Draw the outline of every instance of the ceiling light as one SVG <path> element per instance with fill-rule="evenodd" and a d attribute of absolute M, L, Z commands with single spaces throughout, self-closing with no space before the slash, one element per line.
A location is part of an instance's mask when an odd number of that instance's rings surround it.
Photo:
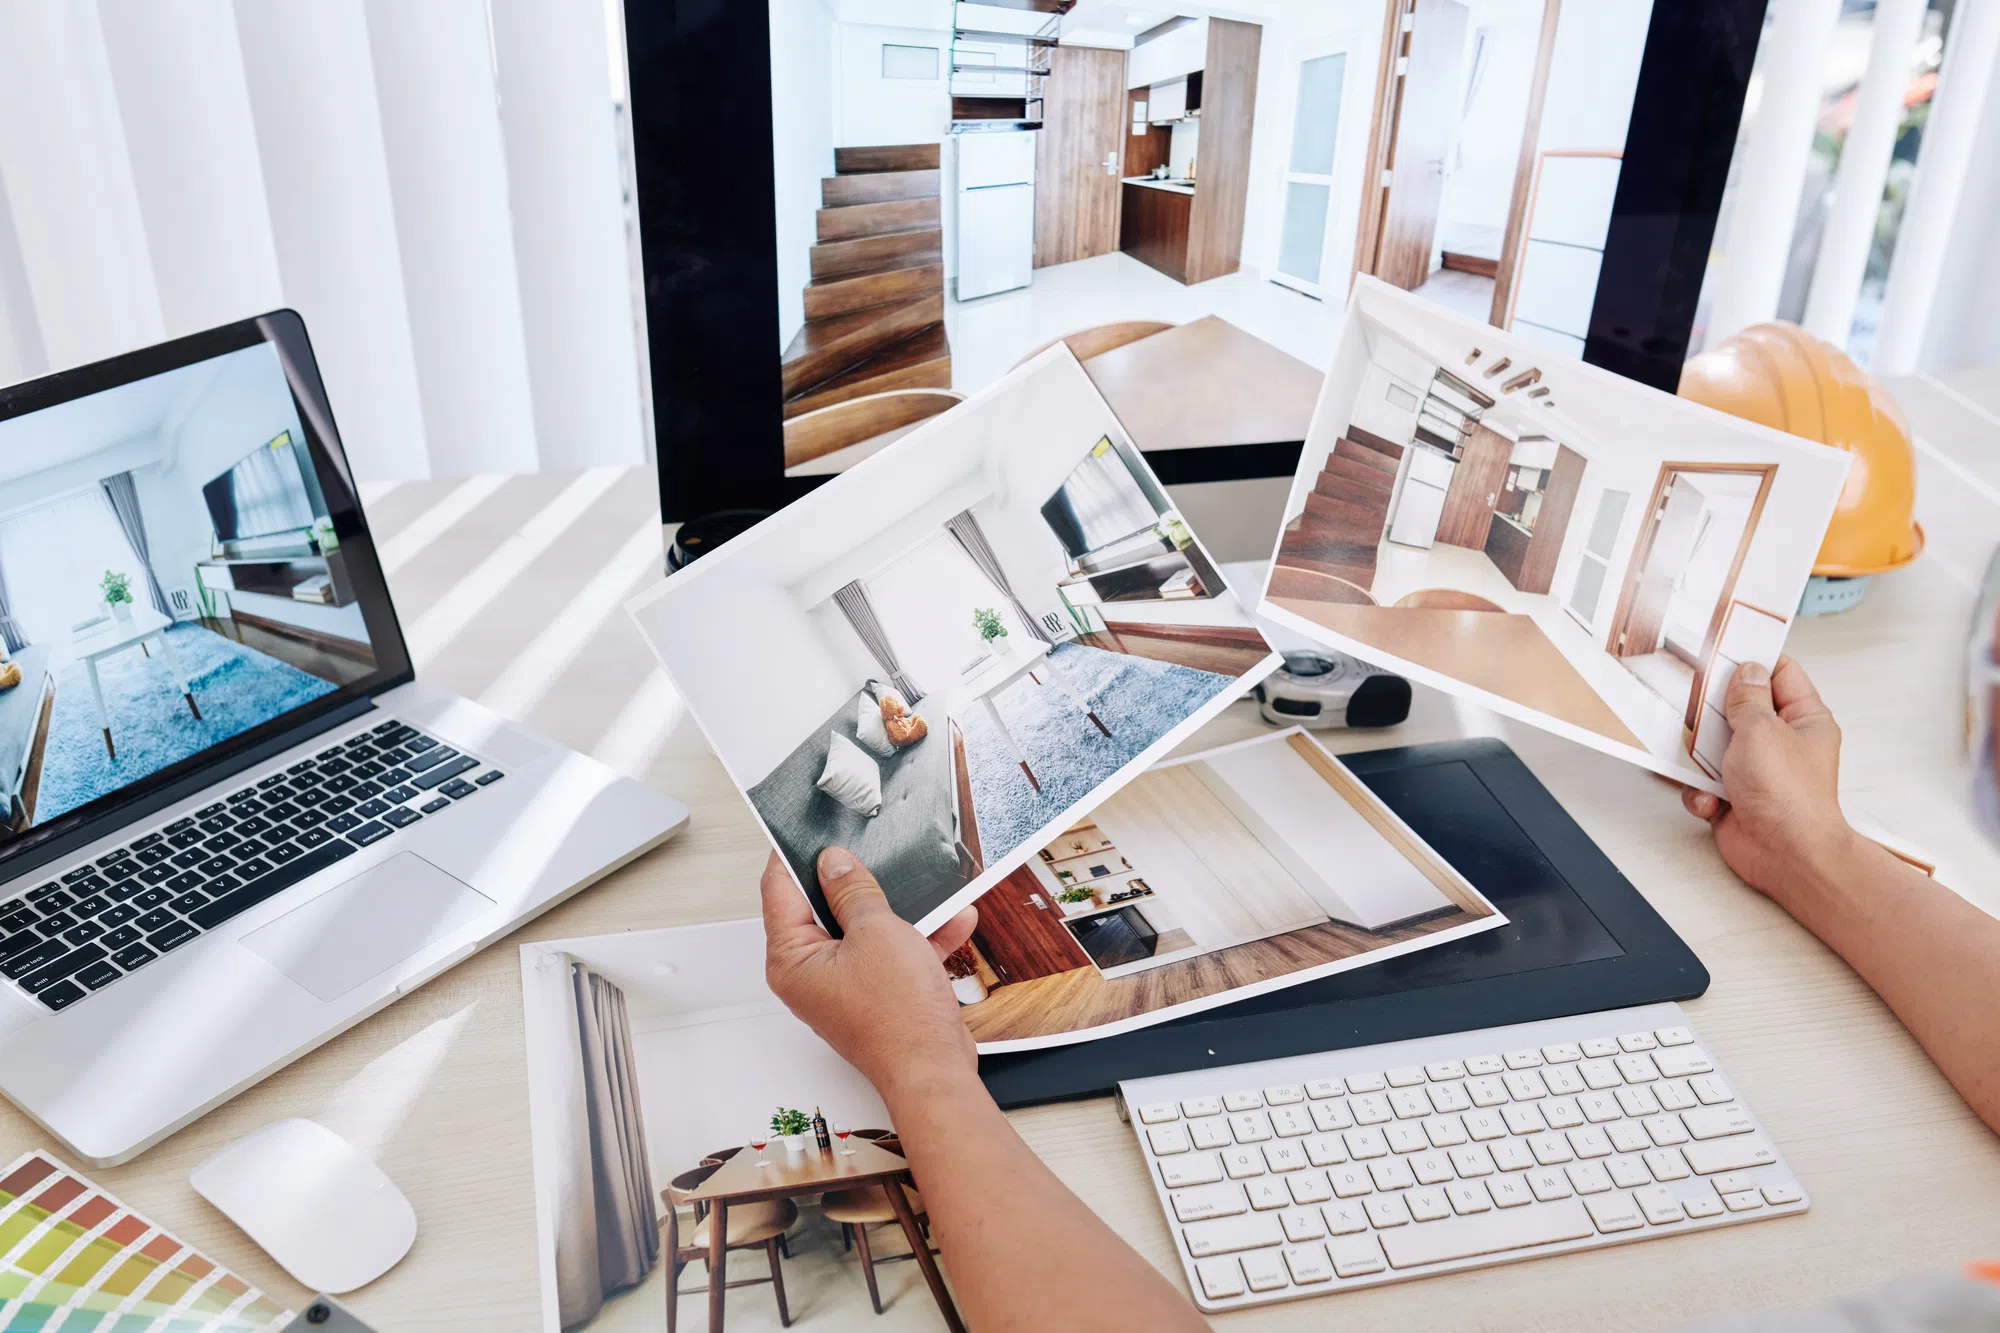
<path fill-rule="evenodd" d="M 1513 365 L 1511 357 L 1503 357 L 1484 372 L 1485 377 L 1490 379 L 1503 372 Z"/>
<path fill-rule="evenodd" d="M 676 974 L 679 969 L 675 963 L 664 961 L 654 962 L 651 968 L 652 975 L 659 977 L 667 977 Z"/>

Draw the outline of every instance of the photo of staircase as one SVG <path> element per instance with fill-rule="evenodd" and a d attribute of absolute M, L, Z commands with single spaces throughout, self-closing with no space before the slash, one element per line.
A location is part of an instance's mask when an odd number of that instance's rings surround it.
<path fill-rule="evenodd" d="M 944 318 L 939 144 L 836 148 L 835 175 L 822 180 L 816 242 L 811 251 L 811 281 L 804 290 L 805 323 L 783 357 L 784 416 L 787 421 L 824 407 L 894 390 L 951 388 L 951 359 Z"/>
<path fill-rule="evenodd" d="M 1351 425 L 1337 442 L 1306 501 L 1304 511 L 1285 529 L 1270 587 L 1270 595 L 1359 604 L 1375 602 L 1369 590 L 1375 579 L 1378 549 L 1387 524 L 1390 502 L 1404 447 Z"/>

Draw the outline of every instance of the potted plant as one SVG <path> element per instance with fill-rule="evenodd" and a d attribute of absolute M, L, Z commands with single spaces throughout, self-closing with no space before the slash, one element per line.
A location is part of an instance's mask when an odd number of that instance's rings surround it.
<path fill-rule="evenodd" d="M 988 995 L 987 988 L 977 972 L 977 959 L 968 941 L 944 959 L 944 968 L 951 981 L 952 990 L 961 1005 L 971 1005 L 983 1001 Z"/>
<path fill-rule="evenodd" d="M 811 1119 L 798 1109 L 780 1107 L 775 1110 L 770 1121 L 771 1132 L 781 1139 L 788 1153 L 804 1153 L 811 1134 Z"/>
<path fill-rule="evenodd" d="M 107 570 L 101 581 L 104 598 L 112 615 L 121 622 L 131 621 L 133 600 L 129 585 L 129 575 Z"/>
<path fill-rule="evenodd" d="M 1079 884 L 1062 890 L 1057 896 L 1059 902 L 1066 904 L 1078 904 L 1086 902 L 1093 902 L 1097 899 L 1095 891 L 1086 885 Z"/>
<path fill-rule="evenodd" d="M 1012 650 L 1008 642 L 1009 632 L 1002 622 L 996 608 L 974 608 L 973 623 L 990 651 L 997 657 L 1006 655 Z"/>

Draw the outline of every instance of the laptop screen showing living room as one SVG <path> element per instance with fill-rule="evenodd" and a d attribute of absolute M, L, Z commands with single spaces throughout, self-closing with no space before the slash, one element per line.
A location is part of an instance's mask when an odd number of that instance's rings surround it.
<path fill-rule="evenodd" d="M 372 558 L 359 578 L 342 546 L 278 343 L 259 341 L 0 420 L 0 685 L 0 848 L 68 816 L 102 807 L 173 768 L 378 673 L 382 664 L 357 591 L 375 580 Z"/>

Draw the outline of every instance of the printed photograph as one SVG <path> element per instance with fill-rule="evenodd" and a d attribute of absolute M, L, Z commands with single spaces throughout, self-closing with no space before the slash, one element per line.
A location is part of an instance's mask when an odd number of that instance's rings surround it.
<path fill-rule="evenodd" d="M 1049 0 L 1031 5 L 912 0 L 769 0 L 785 462 L 792 474 L 837 472 L 995 381 L 1054 341 L 1068 342 L 1141 451 L 1296 443 L 1304 438 L 1353 274 L 1370 276 L 1567 354 L 1581 356 L 1653 7 L 1652 0 L 1261 0 L 1235 5 Z"/>
<path fill-rule="evenodd" d="M 755 919 L 522 945 L 521 955 L 543 1329 L 633 1333 L 708 1327 L 708 1283 L 724 1281 L 728 1329 L 765 1330 L 808 1319 L 815 1326 L 929 1332 L 946 1326 L 905 1231 L 882 1187 L 902 1188 L 900 1142 L 874 1088 L 768 991 L 764 982 L 764 928 Z M 709 1240 L 718 1199 L 728 1244 L 719 1274 L 708 1271 Z M 912 1187 L 905 1192 L 917 1235 L 926 1235 L 922 1195 Z M 781 1182 L 797 1191 L 783 1198 L 728 1201 Z"/>
<path fill-rule="evenodd" d="M 1849 456 L 1650 389 L 1453 315 L 1371 279 L 1358 286 L 1287 506 L 1260 612 L 1323 643 L 1446 689 L 1471 694 L 1499 710 L 1715 792 L 1729 735 L 1720 701 L 1739 662 L 1775 663 L 1847 475 Z"/>
<path fill-rule="evenodd" d="M 928 931 L 1002 876 L 1106 790 L 1142 769 L 1276 665 L 1276 656 L 1071 354 L 1056 347 L 988 391 L 677 573 L 633 608 L 643 632 L 824 921 L 815 864 L 825 846 L 845 845 L 872 869 L 897 912 Z"/>
<path fill-rule="evenodd" d="M 979 922 L 971 940 L 946 962 L 966 1022 L 984 1052 L 1030 1049 L 1108 1036 L 1441 944 L 1504 924 L 1503 916 L 1334 757 L 1302 730 L 1294 729 L 1156 765 L 1114 794 L 978 900 Z"/>
<path fill-rule="evenodd" d="M 39 826 L 375 671 L 376 660 L 277 352 L 262 344 L 0 423 L 0 779 L 6 795 L 0 837 Z"/>

